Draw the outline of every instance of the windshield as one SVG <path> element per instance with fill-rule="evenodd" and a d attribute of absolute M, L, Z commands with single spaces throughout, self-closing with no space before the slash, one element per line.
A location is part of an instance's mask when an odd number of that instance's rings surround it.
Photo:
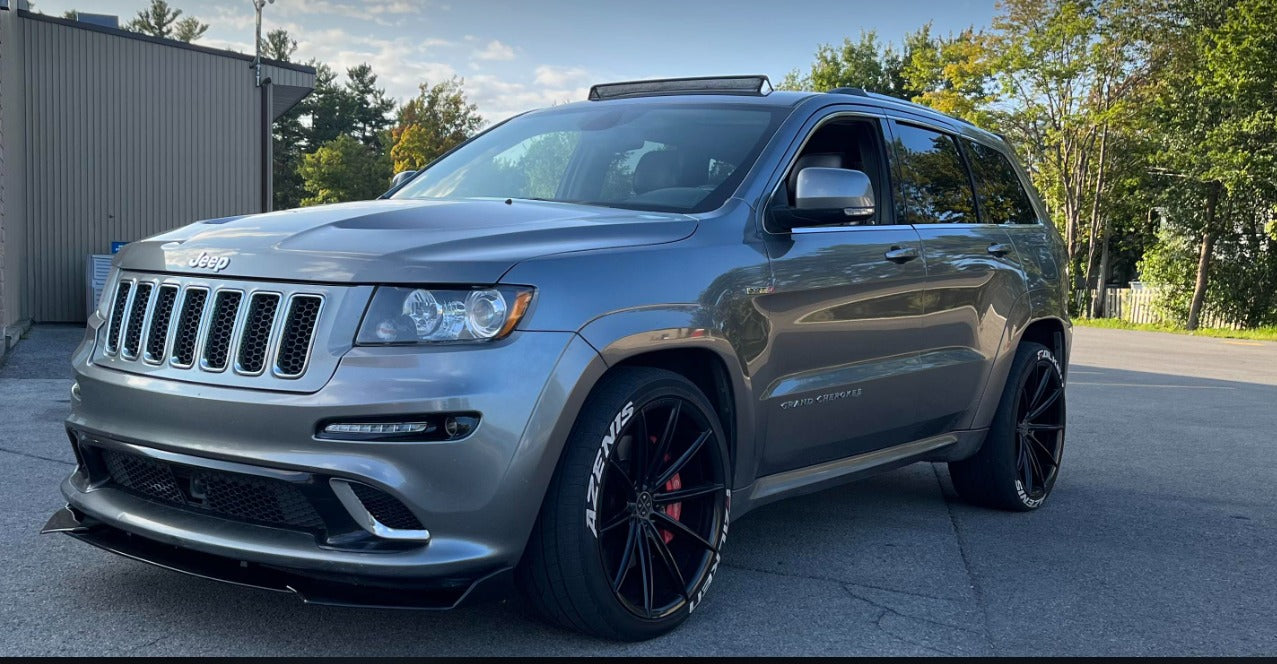
<path fill-rule="evenodd" d="M 391 197 L 398 199 L 518 198 L 578 203 L 641 210 L 677 212 L 702 212 L 718 208 L 735 190 L 788 109 L 713 105 L 668 106 L 638 104 L 554 109 L 518 117 L 496 127 L 434 163 Z"/>

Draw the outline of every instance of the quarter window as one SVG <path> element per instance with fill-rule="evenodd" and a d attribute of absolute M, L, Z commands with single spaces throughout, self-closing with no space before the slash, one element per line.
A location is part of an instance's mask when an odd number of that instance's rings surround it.
<path fill-rule="evenodd" d="M 964 139 L 979 196 L 982 218 L 985 223 L 1001 224 L 1005 223 L 1024 224 L 1037 223 L 1037 215 L 1016 171 L 1006 155 L 996 149 Z"/>
<path fill-rule="evenodd" d="M 904 206 L 904 223 L 919 224 L 942 223 L 976 223 L 974 195 L 967 169 L 954 138 L 946 134 L 903 123 L 894 123 L 895 152 L 899 162 L 900 188 Z"/>

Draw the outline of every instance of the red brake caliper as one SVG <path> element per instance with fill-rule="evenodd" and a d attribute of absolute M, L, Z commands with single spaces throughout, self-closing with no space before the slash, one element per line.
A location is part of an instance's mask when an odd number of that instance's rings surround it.
<path fill-rule="evenodd" d="M 661 508 L 665 514 L 675 520 L 680 520 L 682 507 L 681 502 L 676 502 L 667 505 Z M 666 492 L 678 491 L 682 486 L 680 474 L 675 473 L 673 477 L 665 484 L 663 488 Z M 674 533 L 668 530 L 662 529 L 660 532 L 665 543 L 668 544 L 674 537 Z M 672 458 L 667 453 L 662 461 L 667 462 Z M 651 442 L 655 445 L 657 442 L 656 437 L 652 435 Z"/>

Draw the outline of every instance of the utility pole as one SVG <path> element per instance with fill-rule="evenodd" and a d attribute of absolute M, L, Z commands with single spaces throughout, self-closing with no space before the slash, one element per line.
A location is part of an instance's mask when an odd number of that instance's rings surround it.
<path fill-rule="evenodd" d="M 259 88 L 262 84 L 261 51 L 261 30 L 262 10 L 266 4 L 273 4 L 275 0 L 253 0 L 256 15 L 255 30 L 255 56 L 253 65 L 255 70 L 255 85 Z"/>
<path fill-rule="evenodd" d="M 256 12 L 255 33 L 255 53 L 253 64 L 255 79 L 255 85 L 260 91 L 261 121 L 261 185 L 260 192 L 262 213 L 273 211 L 273 139 L 272 92 L 269 78 L 263 79 L 262 68 L 262 45 L 261 32 L 262 10 L 266 4 L 273 4 L 275 0 L 252 0 Z"/>

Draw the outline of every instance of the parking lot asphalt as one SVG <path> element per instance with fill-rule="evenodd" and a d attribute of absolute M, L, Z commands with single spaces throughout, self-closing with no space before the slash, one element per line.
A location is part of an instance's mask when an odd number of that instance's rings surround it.
<path fill-rule="evenodd" d="M 0 369 L 0 655 L 921 655 L 1277 655 L 1277 344 L 1114 330 L 1077 328 L 1068 389 L 1068 431 L 1061 476 L 1047 505 L 1032 514 L 1005 514 L 967 506 L 954 495 L 944 465 L 918 464 L 854 484 L 770 505 L 733 522 L 731 538 L 709 598 L 682 628 L 663 638 L 637 644 L 603 642 L 551 627 L 527 616 L 516 602 L 489 603 L 442 614 L 307 606 L 288 595 L 218 584 L 109 555 L 65 536 L 36 534 L 50 514 L 63 504 L 57 486 L 73 465 L 62 424 L 69 402 L 69 355 L 81 333 L 77 327 L 35 327 Z"/>

